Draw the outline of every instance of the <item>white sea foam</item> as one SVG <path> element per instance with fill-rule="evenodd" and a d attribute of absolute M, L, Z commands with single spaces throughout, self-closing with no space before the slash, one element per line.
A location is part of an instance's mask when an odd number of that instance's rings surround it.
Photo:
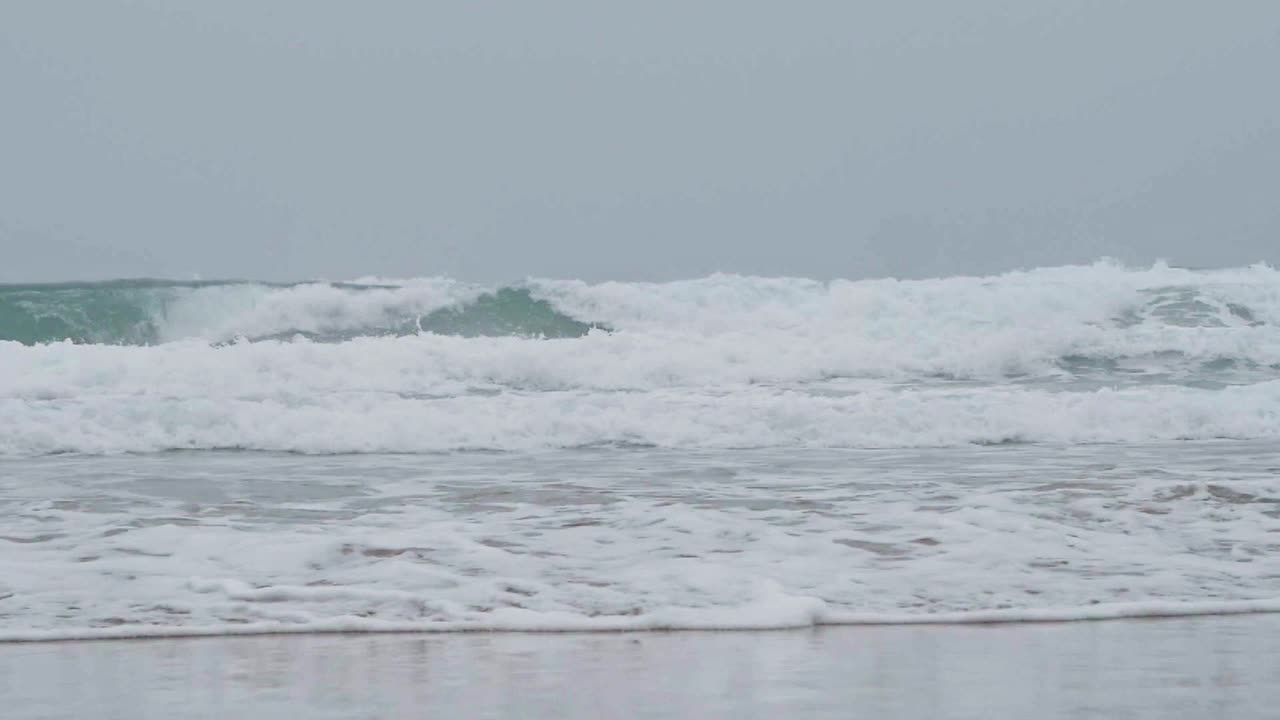
<path fill-rule="evenodd" d="M 1268 266 L 1212 271 L 1183 270 L 1159 264 L 1144 270 L 1131 270 L 1110 261 L 1092 265 L 1045 268 L 986 277 L 963 276 L 909 281 L 889 279 L 824 282 L 792 278 L 762 278 L 725 275 L 668 283 L 587 283 L 580 281 L 533 281 L 540 294 L 570 314 L 630 329 L 661 330 L 686 327 L 703 333 L 740 332 L 754 328 L 806 329 L 816 336 L 831 331 L 851 331 L 886 337 L 952 336 L 957 331 L 1007 328 L 1070 330 L 1072 325 L 1102 325 L 1129 311 L 1139 323 L 1146 316 L 1176 314 L 1177 303 L 1202 303 L 1195 307 L 1184 307 L 1186 325 L 1200 322 L 1217 326 L 1241 326 L 1248 322 L 1229 310 L 1228 303 L 1249 308 L 1256 321 L 1280 324 L 1280 273 Z"/>
<path fill-rule="evenodd" d="M 195 339 L 217 342 L 228 341 L 241 337 L 264 337 L 286 332 L 333 333 L 373 328 L 388 328 L 405 319 L 426 314 L 437 309 L 474 298 L 481 289 L 447 278 L 427 278 L 401 283 L 393 287 L 363 287 L 337 286 L 326 283 L 312 283 L 283 287 L 248 284 L 213 285 L 191 289 L 167 304 L 154 320 L 160 341 Z"/>
<path fill-rule="evenodd" d="M 1009 442 L 1134 442 L 1173 439 L 1276 438 L 1280 427 L 1280 275 L 1267 266 L 1200 273 L 1159 266 L 1140 271 L 1102 263 L 978 278 L 826 282 L 721 276 L 664 284 L 532 281 L 504 312 L 524 312 L 540 297 L 571 317 L 608 325 L 576 338 L 464 337 L 424 333 L 398 337 L 361 337 L 361 328 L 382 328 L 478 297 L 484 290 L 445 279 L 404 280 L 387 287 L 219 285 L 185 289 L 157 320 L 161 338 L 187 338 L 150 346 L 0 343 L 0 455 L 137 452 L 177 449 L 234 448 L 320 453 L 543 449 L 620 443 L 683 448 L 778 447 L 907 447 Z M 344 342 L 234 340 L 283 332 L 355 333 Z"/>
<path fill-rule="evenodd" d="M 481 449 L 514 451 L 602 445 L 647 445 L 670 448 L 754 448 L 777 447 L 848 448 L 923 447 L 1005 442 L 1098 443 L 1193 439 L 1280 439 L 1280 381 L 1217 391 L 1163 386 L 1087 392 L 994 388 L 875 390 L 836 396 L 767 388 L 748 388 L 729 393 L 663 390 L 644 393 L 559 392 L 479 394 L 434 398 L 407 397 L 374 389 L 327 392 L 296 391 L 286 386 L 271 391 L 192 388 L 183 393 L 107 393 L 48 400 L 0 399 L 0 454 L 151 452 L 172 449 L 251 449 L 309 453 L 428 452 Z"/>
<path fill-rule="evenodd" d="M 1279 485 L 1270 444 L 1254 442 L 1058 449 L 1033 447 L 897 452 L 787 451 L 716 453 L 606 451 L 509 455 L 294 457 L 282 455 L 200 454 L 0 461 L 0 640 L 169 636 L 276 632 L 525 631 L 784 628 L 831 624 L 1040 622 L 1280 611 L 1280 578 L 1273 564 Z"/>

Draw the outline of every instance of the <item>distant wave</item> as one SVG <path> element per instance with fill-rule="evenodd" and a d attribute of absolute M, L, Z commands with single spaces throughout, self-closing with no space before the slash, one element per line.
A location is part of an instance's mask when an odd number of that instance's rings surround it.
<path fill-rule="evenodd" d="M 532 297 L 528 288 L 501 288 L 485 291 L 447 280 L 425 280 L 397 286 L 339 283 L 270 284 L 246 282 L 175 282 L 152 280 L 123 280 L 98 283 L 0 286 L 0 339 L 32 344 L 66 341 L 85 344 L 151 345 L 185 339 L 201 339 L 213 342 L 303 338 L 321 342 L 338 342 L 364 336 L 398 336 L 426 333 L 465 336 L 579 337 L 591 326 L 559 313 L 545 301 Z"/>
<path fill-rule="evenodd" d="M 1215 271 L 1194 271 L 1163 266 L 1134 271 L 1108 262 L 1092 265 L 1048 268 L 989 277 L 957 277 L 912 281 L 891 280 L 834 281 L 713 275 L 702 279 L 661 283 L 638 283 L 531 280 L 521 285 L 486 288 L 446 278 L 276 284 L 241 281 L 191 282 L 144 280 L 0 286 L 0 339 L 31 345 L 65 341 L 85 344 L 150 345 L 193 339 L 211 342 L 304 338 L 322 342 L 428 333 L 468 337 L 507 336 L 538 338 L 579 338 L 596 325 L 635 331 L 681 331 L 705 334 L 783 332 L 802 337 L 855 333 L 867 340 L 922 338 L 927 332 L 948 341 L 961 333 L 989 333 L 1000 330 L 1038 330 L 1044 335 L 1078 333 L 1081 329 L 1238 329 L 1280 324 L 1280 273 L 1267 266 Z"/>

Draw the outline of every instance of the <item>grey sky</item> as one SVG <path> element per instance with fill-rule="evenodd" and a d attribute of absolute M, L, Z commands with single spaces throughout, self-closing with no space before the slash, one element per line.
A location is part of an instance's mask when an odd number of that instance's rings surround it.
<path fill-rule="evenodd" d="M 0 5 L 0 281 L 140 276 L 301 278 L 448 274 L 486 282 L 534 276 L 657 279 L 723 271 L 814 276 L 932 275 L 1091 260 L 1100 256 L 1204 266 L 1280 260 L 1280 3 L 969 0 L 965 2 L 410 2 L 15 0 Z"/>

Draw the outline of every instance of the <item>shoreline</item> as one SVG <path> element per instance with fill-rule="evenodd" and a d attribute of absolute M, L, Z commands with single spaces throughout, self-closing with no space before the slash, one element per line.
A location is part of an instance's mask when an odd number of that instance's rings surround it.
<path fill-rule="evenodd" d="M 7 699 L 6 717 L 211 717 L 275 718 L 287 713 L 307 717 L 657 718 L 668 717 L 836 717 L 974 718 L 983 717 L 1270 718 L 1280 700 L 1280 668 L 1264 660 L 1280 655 L 1280 614 L 1110 622 L 910 626 L 821 626 L 794 632 L 509 633 L 292 635 L 150 639 L 147 643 L 57 642 L 0 645 L 0 695 Z"/>
<path fill-rule="evenodd" d="M 360 618 L 342 618 L 310 624 L 259 623 L 216 626 L 129 626 L 0 632 L 0 646 L 24 644 L 213 638 L 307 636 L 437 636 L 466 634 L 513 635 L 643 635 L 659 633 L 719 633 L 790 632 L 831 628 L 958 627 L 1091 624 L 1124 621 L 1161 620 L 1280 615 L 1280 598 L 1220 601 L 1153 601 L 1099 604 L 1076 608 L 1038 608 L 983 610 L 912 615 L 864 613 L 856 614 L 825 613 L 820 607 L 799 622 L 726 622 L 696 621 L 696 616 L 717 611 L 681 609 L 634 617 L 574 617 L 538 618 L 536 613 L 520 612 L 517 617 L 505 616 L 506 623 L 441 622 L 437 623 L 392 623 Z M 726 608 L 723 613 L 741 612 L 744 608 Z"/>

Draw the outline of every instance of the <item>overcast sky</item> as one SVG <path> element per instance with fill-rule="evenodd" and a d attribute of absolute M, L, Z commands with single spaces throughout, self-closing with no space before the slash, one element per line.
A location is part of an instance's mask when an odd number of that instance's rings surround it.
<path fill-rule="evenodd" d="M 418 2 L 14 0 L 0 4 L 0 282 L 146 276 L 288 279 L 447 274 L 487 283 L 533 276 L 663 280 L 720 271 L 817 277 L 920 276 L 1089 261 L 1105 255 L 1140 264 L 1159 258 L 1195 267 L 1280 260 L 1280 2 L 1177 2 L 970 0 L 963 2 L 517 2 Z"/>

